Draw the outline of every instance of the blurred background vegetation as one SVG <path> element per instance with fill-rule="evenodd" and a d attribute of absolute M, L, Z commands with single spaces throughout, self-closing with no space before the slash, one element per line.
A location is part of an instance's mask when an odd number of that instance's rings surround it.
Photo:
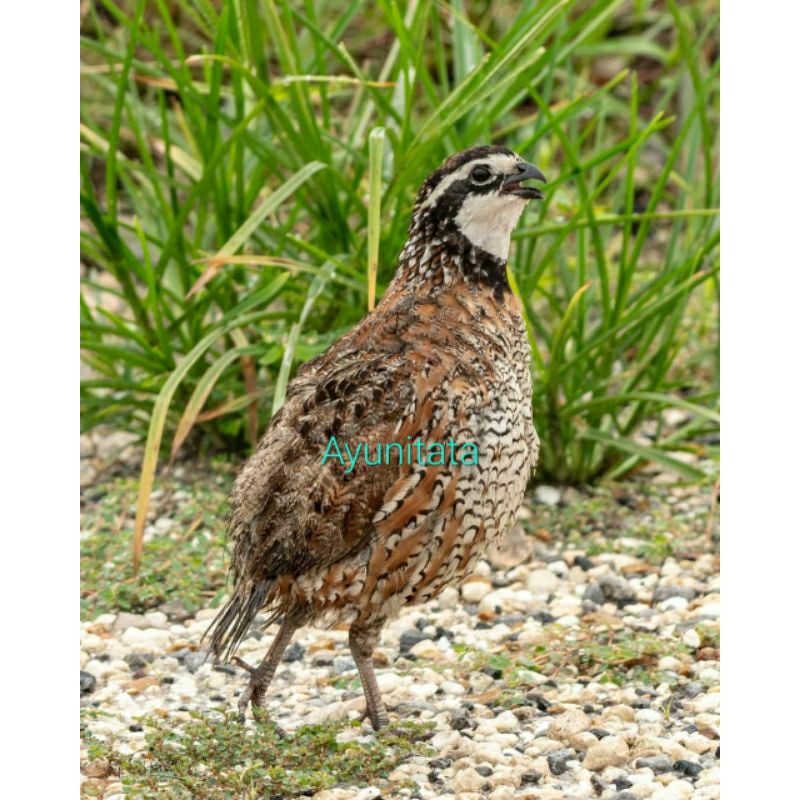
<path fill-rule="evenodd" d="M 549 178 L 546 200 L 528 207 L 509 261 L 512 283 L 524 302 L 533 349 L 534 417 L 544 446 L 538 475 L 547 480 L 578 483 L 622 475 L 646 463 L 660 462 L 692 480 L 706 480 L 718 451 L 718 205 L 719 14 L 717 2 L 644 0 L 484 2 L 279 0 L 91 0 L 82 2 L 81 219 L 82 419 L 84 430 L 103 425 L 138 433 L 146 444 L 139 512 L 143 514 L 158 461 L 170 454 L 246 453 L 280 401 L 297 365 L 323 350 L 367 313 L 368 186 L 381 187 L 378 296 L 392 276 L 418 185 L 448 154 L 475 144 L 500 141 L 534 162 Z M 385 130 L 383 160 L 370 166 L 369 137 L 377 127 Z"/>

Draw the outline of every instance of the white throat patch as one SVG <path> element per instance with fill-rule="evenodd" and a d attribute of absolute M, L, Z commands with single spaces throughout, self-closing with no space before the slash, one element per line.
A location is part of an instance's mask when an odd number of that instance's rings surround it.
<path fill-rule="evenodd" d="M 509 194 L 500 194 L 496 191 L 482 195 L 471 195 L 466 197 L 455 219 L 456 224 L 464 236 L 473 244 L 503 261 L 507 261 L 510 247 L 511 235 L 526 204 L 526 199 Z"/>

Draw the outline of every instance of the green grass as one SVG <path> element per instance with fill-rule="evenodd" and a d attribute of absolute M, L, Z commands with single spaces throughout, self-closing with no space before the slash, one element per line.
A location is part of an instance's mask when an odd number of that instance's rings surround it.
<path fill-rule="evenodd" d="M 129 478 L 116 478 L 96 485 L 87 490 L 82 509 L 81 566 L 81 615 L 83 619 L 94 619 L 98 614 L 125 611 L 143 613 L 167 602 L 178 602 L 189 612 L 215 605 L 224 590 L 227 573 L 225 554 L 225 536 L 227 513 L 227 498 L 232 472 L 230 465 L 216 461 L 213 475 L 204 472 L 201 476 L 184 479 L 166 478 L 160 482 L 160 493 L 152 502 L 150 520 L 169 519 L 173 524 L 169 532 L 153 536 L 144 544 L 143 559 L 144 568 L 138 576 L 132 576 L 130 565 L 130 537 L 128 532 L 133 515 L 138 488 L 137 481 Z"/>
<path fill-rule="evenodd" d="M 376 293 L 381 296 L 402 246 L 414 195 L 423 178 L 451 152 L 482 142 L 503 141 L 536 163 L 549 178 L 546 199 L 526 212 L 512 256 L 509 275 L 524 304 L 533 350 L 534 414 L 542 442 L 540 478 L 575 483 L 620 476 L 649 460 L 670 466 L 692 481 L 707 480 L 706 471 L 678 459 L 681 450 L 716 457 L 716 447 L 703 443 L 718 430 L 718 12 L 714 3 L 635 0 L 450 3 L 414 0 L 401 11 L 395 3 L 319 0 L 296 4 L 275 0 L 94 1 L 83 17 L 81 136 L 82 344 L 90 374 L 81 387 L 85 429 L 105 423 L 138 433 L 147 443 L 138 510 L 138 543 L 159 458 L 170 451 L 246 450 L 281 401 L 295 366 L 324 349 L 365 314 L 377 257 Z M 664 424 L 661 411 L 680 406 L 690 413 L 677 429 Z"/>
<path fill-rule="evenodd" d="M 577 628 L 566 628 L 552 623 L 543 626 L 544 643 L 533 647 L 520 647 L 512 642 L 506 642 L 496 651 L 480 651 L 456 644 L 453 649 L 459 654 L 459 662 L 453 669 L 456 678 L 466 683 L 469 673 L 489 668 L 502 671 L 502 675 L 487 701 L 489 705 L 507 707 L 526 703 L 524 694 L 540 685 L 530 680 L 530 673 L 535 672 L 553 681 L 573 681 L 577 678 L 625 686 L 636 682 L 657 683 L 676 680 L 658 670 L 658 660 L 663 656 L 680 656 L 690 653 L 690 648 L 677 639 L 661 637 L 641 631 L 613 630 L 597 625 L 583 624 Z M 436 669 L 441 665 L 426 662 L 426 666 Z"/>
<path fill-rule="evenodd" d="M 105 759 L 120 777 L 126 792 L 142 800 L 253 800 L 257 798 L 310 796 L 318 791 L 336 786 L 388 786 L 387 776 L 402 762 L 415 755 L 433 756 L 430 747 L 423 742 L 433 725 L 407 722 L 397 723 L 394 728 L 362 741 L 338 742 L 336 736 L 359 723 L 334 723 L 303 727 L 292 733 L 279 735 L 272 723 L 255 721 L 252 728 L 243 726 L 234 714 L 201 714 L 192 712 L 179 718 L 145 717 L 139 721 L 144 726 L 147 745 L 144 752 L 133 756 L 122 754 L 107 742 L 88 736 L 88 747 L 90 759 Z M 392 791 L 402 788 L 401 784 L 392 782 Z M 98 796 L 102 796 L 103 785 L 97 785 Z"/>

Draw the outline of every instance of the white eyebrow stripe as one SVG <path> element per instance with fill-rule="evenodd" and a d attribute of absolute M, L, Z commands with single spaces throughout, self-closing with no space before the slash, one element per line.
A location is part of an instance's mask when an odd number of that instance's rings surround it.
<path fill-rule="evenodd" d="M 463 165 L 455 172 L 445 177 L 436 187 L 426 200 L 422 207 L 431 207 L 437 203 L 440 196 L 446 192 L 450 185 L 457 181 L 467 178 L 472 169 L 479 164 L 486 165 L 496 174 L 510 174 L 518 162 L 518 158 L 513 154 L 496 153 L 488 156 L 474 159 Z"/>

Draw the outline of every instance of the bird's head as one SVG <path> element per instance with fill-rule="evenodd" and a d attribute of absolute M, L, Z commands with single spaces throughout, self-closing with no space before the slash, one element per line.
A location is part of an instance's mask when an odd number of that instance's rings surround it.
<path fill-rule="evenodd" d="M 495 145 L 484 145 L 471 148 L 456 154 L 447 159 L 442 166 L 428 177 L 420 189 L 414 209 L 415 224 L 422 225 L 429 231 L 438 230 L 441 235 L 461 236 L 471 245 L 504 262 L 508 259 L 511 234 L 528 200 L 544 198 L 539 188 L 525 184 L 531 180 L 547 182 L 540 170 L 509 149 Z"/>

